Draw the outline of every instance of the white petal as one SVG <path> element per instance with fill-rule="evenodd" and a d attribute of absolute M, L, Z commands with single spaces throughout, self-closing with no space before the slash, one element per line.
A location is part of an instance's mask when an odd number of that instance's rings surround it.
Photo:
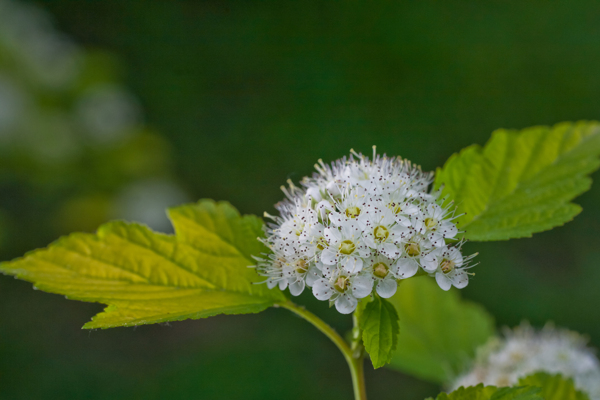
<path fill-rule="evenodd" d="M 412 224 L 411 223 L 410 219 L 404 216 L 399 214 L 400 215 L 396 215 L 396 220 L 398 224 L 404 226 L 404 227 L 408 227 Z"/>
<path fill-rule="evenodd" d="M 298 243 L 304 243 L 310 241 L 310 237 L 309 233 L 310 227 L 306 226 L 304 229 L 298 237 Z"/>
<path fill-rule="evenodd" d="M 323 236 L 325 227 L 321 224 L 319 223 L 315 223 L 317 224 L 311 225 L 309 235 L 318 238 L 322 236 Z"/>
<path fill-rule="evenodd" d="M 454 238 L 458 232 L 458 229 L 457 229 L 455 224 L 450 222 L 444 221 L 441 225 L 440 230 L 439 228 L 441 235 L 442 233 L 444 237 L 449 238 Z"/>
<path fill-rule="evenodd" d="M 320 189 L 317 187 L 310 187 L 309 189 L 308 187 L 306 194 L 317 202 L 320 202 L 322 199 L 321 192 L 320 194 Z"/>
<path fill-rule="evenodd" d="M 322 273 L 325 278 L 331 278 L 335 271 L 337 271 L 337 266 L 331 265 L 324 265 L 322 269 Z"/>
<path fill-rule="evenodd" d="M 373 212 L 371 209 L 367 208 L 366 210 L 362 211 L 358 218 L 355 220 L 358 222 L 359 226 L 363 231 L 368 229 L 368 228 L 373 226 Z"/>
<path fill-rule="evenodd" d="M 396 225 L 391 229 L 390 236 L 393 241 L 397 242 L 407 238 L 411 236 L 412 230 L 412 229 L 405 226 L 400 225 Z"/>
<path fill-rule="evenodd" d="M 352 294 L 358 299 L 366 297 L 372 292 L 373 284 L 373 280 L 370 276 L 364 275 L 360 275 L 355 278 L 352 282 Z"/>
<path fill-rule="evenodd" d="M 456 288 L 461 289 L 467 286 L 468 284 L 468 274 L 464 271 L 457 271 L 452 277 L 452 283 Z"/>
<path fill-rule="evenodd" d="M 379 224 L 388 226 L 392 224 L 395 220 L 396 219 L 396 215 L 392 212 L 392 210 L 386 207 L 381 209 L 380 208 L 380 212 L 382 217 Z"/>
<path fill-rule="evenodd" d="M 338 311 L 343 314 L 349 314 L 353 312 L 356 308 L 358 301 L 352 295 L 346 294 L 342 294 L 344 295 L 339 296 L 335 302 L 335 306 Z"/>
<path fill-rule="evenodd" d="M 349 256 L 341 260 L 340 263 L 345 271 L 350 274 L 357 273 L 361 271 L 363 267 L 363 260 L 360 258 Z"/>
<path fill-rule="evenodd" d="M 409 203 L 405 203 L 402 208 L 403 208 L 403 212 L 406 214 L 413 216 L 416 214 L 420 213 L 420 211 L 419 207 L 413 204 Z"/>
<path fill-rule="evenodd" d="M 411 277 L 415 275 L 418 269 L 418 263 L 412 259 L 404 258 L 400 258 L 394 265 L 394 271 L 398 277 L 403 279 Z"/>
<path fill-rule="evenodd" d="M 390 259 L 395 259 L 400 256 L 401 252 L 401 251 L 397 246 L 392 243 L 389 243 L 385 242 L 387 243 L 382 243 L 380 250 L 380 252 Z"/>
<path fill-rule="evenodd" d="M 276 286 L 277 286 L 279 282 L 275 280 L 270 279 L 265 283 L 267 283 L 267 287 L 270 289 L 272 289 Z"/>
<path fill-rule="evenodd" d="M 437 269 L 438 265 L 438 260 L 435 253 L 433 252 L 421 257 L 421 266 L 428 272 L 433 272 Z"/>
<path fill-rule="evenodd" d="M 383 280 L 382 280 L 377 284 L 376 289 L 377 293 L 383 298 L 388 298 L 392 296 L 396 293 L 397 289 L 397 284 L 396 280 L 392 279 L 385 279 Z"/>
<path fill-rule="evenodd" d="M 449 249 L 449 258 L 455 263 L 455 267 L 458 267 L 462 266 L 463 262 L 463 257 L 461 253 L 457 248 L 453 247 Z"/>
<path fill-rule="evenodd" d="M 434 204 L 430 204 L 427 208 L 427 213 L 432 217 L 435 219 L 437 219 L 439 215 L 440 215 L 444 212 L 443 211 L 437 204 L 433 203 Z"/>
<path fill-rule="evenodd" d="M 321 260 L 323 264 L 330 265 L 334 265 L 336 264 L 338 260 L 337 253 L 336 253 L 329 249 L 324 249 L 321 255 Z"/>
<path fill-rule="evenodd" d="M 280 290 L 284 290 L 288 286 L 288 282 L 287 279 L 284 279 L 280 280 L 278 285 Z"/>
<path fill-rule="evenodd" d="M 363 258 L 369 258 L 372 254 L 373 251 L 361 241 L 359 241 L 357 242 L 358 248 L 358 254 Z"/>
<path fill-rule="evenodd" d="M 314 267 L 311 267 L 305 277 L 306 283 L 309 286 L 313 286 L 314 282 L 319 279 L 321 278 L 321 272 L 318 268 Z"/>
<path fill-rule="evenodd" d="M 376 249 L 377 247 L 377 246 L 371 234 L 362 237 L 364 243 L 371 248 Z"/>
<path fill-rule="evenodd" d="M 283 252 L 286 256 L 290 256 L 290 257 L 294 256 L 296 251 L 295 246 L 295 241 L 293 241 L 293 246 L 287 246 L 283 247 Z"/>
<path fill-rule="evenodd" d="M 340 232 L 337 228 L 326 228 L 324 231 L 325 238 L 328 240 L 331 246 L 337 246 L 342 240 L 342 236 Z"/>
<path fill-rule="evenodd" d="M 311 259 L 315 255 L 316 247 L 317 246 L 307 244 L 303 244 L 298 247 L 298 252 L 302 254 L 304 258 Z"/>
<path fill-rule="evenodd" d="M 419 213 L 417 214 L 412 216 L 411 219 L 411 223 L 415 230 L 420 233 L 424 229 L 424 225 L 423 221 L 424 219 L 423 214 Z"/>
<path fill-rule="evenodd" d="M 429 235 L 428 234 L 428 238 L 433 245 L 433 246 L 438 247 L 442 247 L 445 245 L 445 241 L 443 236 L 439 233 L 436 232 Z"/>
<path fill-rule="evenodd" d="M 437 272 L 435 276 L 437 282 L 441 289 L 447 291 L 451 288 L 452 284 L 452 283 L 448 277 L 442 272 Z"/>
<path fill-rule="evenodd" d="M 341 232 L 343 237 L 349 239 L 353 238 L 354 239 L 360 238 L 361 234 L 359 224 L 354 220 L 351 219 L 346 221 L 342 222 L 341 227 Z"/>
<path fill-rule="evenodd" d="M 317 269 L 322 271 L 323 269 L 323 263 L 321 261 L 317 261 L 315 264 L 315 265 Z"/>
<path fill-rule="evenodd" d="M 329 215 L 329 219 L 334 226 L 340 226 L 347 218 L 343 214 L 336 212 L 331 212 Z"/>
<path fill-rule="evenodd" d="M 326 186 L 327 189 L 332 196 L 336 196 L 340 195 L 339 187 L 335 181 L 330 181 Z"/>
<path fill-rule="evenodd" d="M 305 283 L 304 280 L 300 279 L 290 284 L 289 287 L 290 292 L 293 296 L 297 296 L 301 294 L 305 287 Z"/>
<path fill-rule="evenodd" d="M 315 297 L 319 300 L 328 300 L 332 295 L 334 290 L 331 284 L 327 280 L 323 279 L 320 279 L 314 282 L 312 290 Z"/>
<path fill-rule="evenodd" d="M 295 268 L 291 266 L 288 264 L 286 264 L 282 269 L 283 276 L 289 279 L 295 277 Z"/>

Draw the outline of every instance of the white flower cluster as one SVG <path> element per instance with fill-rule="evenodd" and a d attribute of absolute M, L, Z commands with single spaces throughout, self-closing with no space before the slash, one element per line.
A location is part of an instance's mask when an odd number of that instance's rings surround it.
<path fill-rule="evenodd" d="M 452 385 L 453 389 L 463 386 L 472 386 L 482 383 L 486 385 L 507 386 L 517 384 L 519 379 L 528 375 L 542 371 L 553 374 L 560 374 L 573 379 L 577 389 L 587 393 L 591 400 L 600 400 L 600 364 L 593 351 L 586 346 L 587 340 L 578 333 L 549 326 L 544 327 L 541 331 L 536 331 L 528 325 L 524 324 L 512 330 L 507 330 L 504 338 L 494 338 L 480 349 L 475 363 L 471 371 L 457 379 Z"/>
<path fill-rule="evenodd" d="M 420 272 L 435 277 L 440 287 L 447 291 L 452 286 L 463 289 L 468 283 L 468 262 L 474 256 L 464 257 L 461 252 L 462 241 L 455 239 L 459 232 L 453 222 L 455 207 L 448 201 L 446 207 L 438 192 L 429 192 L 433 174 L 423 172 L 409 162 L 397 157 L 390 158 L 377 155 L 374 148 L 373 160 L 351 151 L 351 155 L 327 165 L 320 160 L 315 167 L 318 172 L 302 181 L 303 189 L 290 184 L 289 188 L 282 188 L 288 199 L 276 205 L 281 216 L 267 216 L 274 221 L 267 225 L 267 237 L 263 240 L 272 252 L 258 259 L 258 273 L 265 277 L 269 287 L 289 288 L 292 295 L 299 295 L 307 286 L 311 287 L 315 297 L 320 300 L 328 300 L 343 314 L 354 312 L 359 299 L 367 297 L 374 291 L 383 298 L 390 298 L 396 291 L 399 280 L 411 277 Z"/>

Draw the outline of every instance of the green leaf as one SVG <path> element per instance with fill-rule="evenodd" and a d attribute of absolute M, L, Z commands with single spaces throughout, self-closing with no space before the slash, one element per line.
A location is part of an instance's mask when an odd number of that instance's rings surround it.
<path fill-rule="evenodd" d="M 520 379 L 518 384 L 523 385 L 540 387 L 542 396 L 546 400 L 589 400 L 589 396 L 586 394 L 576 389 L 573 380 L 569 378 L 565 378 L 560 375 L 553 375 L 543 372 L 539 372 Z"/>
<path fill-rule="evenodd" d="M 390 367 L 432 382 L 439 383 L 447 382 L 452 376 L 456 376 L 475 355 L 476 348 L 486 342 L 494 333 L 494 320 L 481 306 L 461 299 L 456 289 L 446 292 L 438 288 L 434 280 L 424 276 L 401 281 L 398 291 L 390 300 L 398 312 L 400 329 L 399 345 L 393 356 Z"/>
<path fill-rule="evenodd" d="M 374 369 L 381 367 L 390 362 L 393 352 L 396 348 L 398 339 L 399 328 L 398 323 L 398 315 L 393 305 L 385 299 L 375 296 L 373 300 L 367 304 L 364 310 L 360 315 L 360 326 L 363 333 L 362 336 L 366 351 L 369 353 Z"/>
<path fill-rule="evenodd" d="M 520 131 L 506 130 L 496 130 L 484 148 L 476 145 L 468 147 L 450 157 L 443 168 L 438 168 L 434 188 L 443 187 L 442 195 L 454 200 L 458 214 L 466 213 L 457 220 L 458 227 L 466 231 L 465 238 L 477 241 L 503 240 L 530 236 L 534 233 L 544 231 L 568 222 L 581 211 L 580 206 L 569 202 L 590 188 L 591 180 L 587 175 L 600 167 L 600 124 L 596 122 L 559 123 L 553 127 L 537 126 Z"/>
<path fill-rule="evenodd" d="M 202 318 L 219 314 L 257 313 L 285 299 L 280 290 L 268 290 L 266 286 L 252 284 L 259 278 L 254 269 L 247 267 L 255 263 L 250 256 L 264 250 L 257 237 L 262 235 L 262 221 L 254 216 L 242 216 L 228 203 L 204 200 L 168 210 L 177 235 L 167 235 L 154 232 L 142 225 L 116 221 L 101 226 L 96 234 L 76 233 L 60 239 L 47 248 L 31 252 L 23 258 L 0 264 L 0 271 L 34 283 L 37 288 L 54 293 L 63 294 L 70 299 L 103 303 L 109 306 L 83 328 L 105 328 Z"/>
<path fill-rule="evenodd" d="M 483 384 L 479 384 L 479 385 L 466 388 L 462 387 L 449 394 L 441 393 L 436 397 L 436 400 L 544 400 L 544 398 L 540 396 L 540 388 L 534 387 L 509 387 L 499 388 L 492 386 L 483 386 Z"/>

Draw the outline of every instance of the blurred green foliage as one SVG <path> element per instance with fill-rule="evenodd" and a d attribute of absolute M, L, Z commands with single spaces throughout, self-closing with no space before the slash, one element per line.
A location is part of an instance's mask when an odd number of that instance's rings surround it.
<path fill-rule="evenodd" d="M 471 360 L 475 357 L 477 348 L 485 343 L 495 333 L 493 317 L 479 305 L 460 299 L 460 290 L 453 288 L 448 292 L 441 290 L 432 279 L 417 277 L 401 282 L 401 289 L 390 300 L 398 312 L 400 328 L 399 344 L 389 367 L 416 376 L 425 380 L 442 384 L 450 382 L 465 369 L 469 369 Z"/>
<path fill-rule="evenodd" d="M 600 100 L 600 4 L 591 0 L 543 2 L 492 1 L 334 2 L 141 1 L 93 1 L 56 0 L 39 3 L 55 15 L 62 30 L 91 48 L 102 47 L 118 53 L 127 67 L 125 80 L 140 98 L 150 125 L 164 133 L 173 145 L 177 172 L 194 196 L 228 200 L 243 212 L 261 214 L 282 197 L 278 187 L 288 178 L 299 180 L 317 159 L 334 160 L 353 148 L 367 153 L 375 143 L 382 152 L 401 155 L 431 170 L 442 165 L 451 154 L 473 143 L 484 144 L 494 129 L 553 124 L 565 120 L 598 119 Z M 224 399 L 315 398 L 348 399 L 351 395 L 350 378 L 342 357 L 314 328 L 283 310 L 270 310 L 258 316 L 220 317 L 210 320 L 100 332 L 81 332 L 79 327 L 102 306 L 65 301 L 58 296 L 32 291 L 29 284 L 1 277 L 0 287 L 0 398 L 155 399 Z M 557 324 L 591 335 L 593 345 L 600 346 L 599 280 L 600 187 L 596 185 L 578 200 L 585 211 L 567 226 L 526 239 L 494 243 L 469 243 L 466 252 L 479 252 L 476 276 L 462 294 L 485 305 L 500 325 L 516 325 L 525 317 L 537 326 L 552 318 Z M 369 396 L 379 399 L 420 399 L 438 394 L 439 388 L 385 369 L 367 371 Z M 26 189 L 15 184 L 11 214 L 27 222 L 32 246 L 45 246 L 52 233 L 17 195 Z M 305 295 L 298 299 L 341 331 L 349 329 L 350 321 Z M 12 245 L 1 252 L 4 260 L 20 255 L 24 249 Z"/>
<path fill-rule="evenodd" d="M 43 241 L 47 241 L 72 230 L 92 230 L 109 218 L 130 218 L 141 213 L 130 210 L 143 208 L 130 193 L 144 189 L 148 192 L 160 182 L 164 186 L 172 183 L 170 147 L 164 139 L 146 126 L 137 99 L 120 84 L 121 67 L 117 59 L 107 52 L 83 49 L 67 36 L 56 30 L 51 17 L 41 9 L 30 4 L 11 0 L 0 0 L 0 192 L 0 208 L 5 216 L 3 230 L 7 232 L 0 244 L 12 249 L 25 251 Z M 160 229 L 161 225 L 151 219 L 142 221 Z M 163 207 L 170 205 L 163 203 L 159 209 L 165 222 Z M 184 201 L 186 197 L 179 195 L 175 201 Z M 176 187 L 173 192 L 182 193 Z"/>

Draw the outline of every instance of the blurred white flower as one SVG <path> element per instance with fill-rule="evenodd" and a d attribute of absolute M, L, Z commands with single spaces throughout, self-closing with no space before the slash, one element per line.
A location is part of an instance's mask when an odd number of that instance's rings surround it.
<path fill-rule="evenodd" d="M 162 232 L 172 232 L 172 226 L 166 214 L 166 208 L 181 204 L 189 200 L 185 192 L 178 186 L 171 181 L 158 179 L 151 179 L 149 180 L 136 182 L 126 187 L 116 198 L 111 217 L 144 223 L 154 230 Z"/>
<path fill-rule="evenodd" d="M 28 73 L 38 86 L 55 90 L 72 84 L 78 77 L 82 57 L 80 49 L 68 38 L 56 31 L 48 14 L 33 5 L 7 0 L 0 0 L 0 44 L 10 49 L 12 56 L 18 59 L 22 73 Z"/>
<path fill-rule="evenodd" d="M 81 124 L 88 135 L 97 142 L 112 142 L 131 135 L 136 125 L 140 123 L 141 115 L 141 110 L 135 98 L 128 92 L 116 86 L 99 86 L 92 89 L 79 98 L 76 106 L 76 110 Z"/>
<path fill-rule="evenodd" d="M 21 89 L 11 81 L 8 77 L 4 76 L 0 72 L 0 140 L 4 139 L 13 135 L 19 120 L 25 116 L 23 114 L 25 105 L 25 95 Z"/>
<path fill-rule="evenodd" d="M 542 371 L 554 374 L 560 374 L 573 379 L 577 389 L 587 393 L 591 400 L 600 400 L 600 363 L 592 350 L 586 346 L 587 339 L 575 332 L 564 329 L 558 329 L 548 325 L 540 331 L 535 330 L 527 324 L 522 324 L 512 330 L 507 329 L 503 338 L 494 338 L 478 350 L 477 358 L 471 370 L 457 379 L 450 385 L 453 390 L 461 386 L 472 386 L 482 383 L 486 385 L 505 386 L 517 384 L 519 379 L 536 372 Z"/>

